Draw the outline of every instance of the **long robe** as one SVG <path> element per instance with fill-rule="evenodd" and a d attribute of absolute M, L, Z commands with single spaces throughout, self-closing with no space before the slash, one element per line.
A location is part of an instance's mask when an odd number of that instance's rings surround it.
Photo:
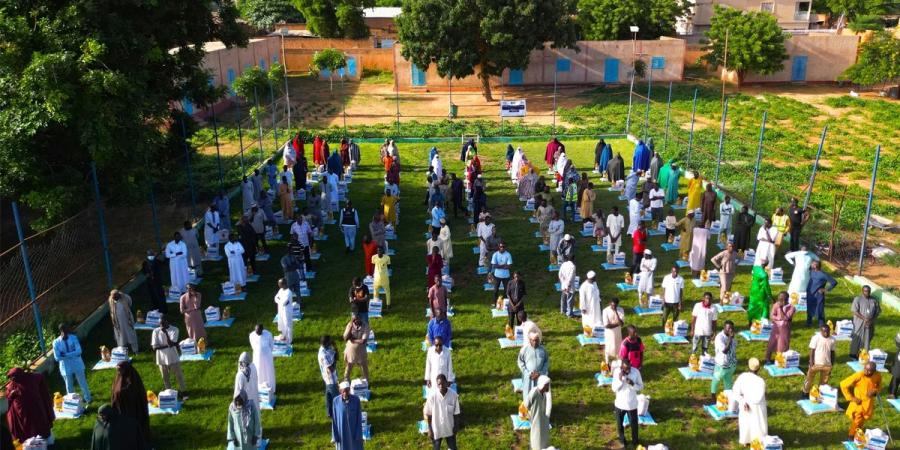
<path fill-rule="evenodd" d="M 277 316 L 278 314 L 277 328 L 284 339 L 289 345 L 292 343 L 293 329 L 293 318 L 292 295 L 291 289 L 283 288 L 276 293 L 274 300 L 277 306 Z"/>
<path fill-rule="evenodd" d="M 749 213 L 739 213 L 734 225 L 734 244 L 735 250 L 748 250 L 750 243 L 750 236 L 752 227 L 755 223 L 755 216 Z"/>
<path fill-rule="evenodd" d="M 607 359 L 612 358 L 617 358 L 620 347 L 623 339 L 622 332 L 622 328 L 624 325 L 624 318 L 625 314 L 623 308 L 619 307 L 615 308 L 611 305 L 603 309 L 602 316 L 602 324 L 604 327 L 604 353 Z M 609 329 L 609 325 L 618 323 L 619 326 Z"/>
<path fill-rule="evenodd" d="M 527 174 L 522 177 L 519 181 L 517 188 L 517 193 L 519 198 L 529 199 L 533 197 L 535 193 L 535 184 L 538 178 L 536 174 L 532 172 L 528 172 Z"/>
<path fill-rule="evenodd" d="M 768 351 L 773 352 L 783 352 L 790 349 L 790 337 L 792 325 L 792 319 L 797 310 L 789 302 L 782 307 L 773 304 L 770 315 L 771 323 L 771 332 L 767 347 Z"/>
<path fill-rule="evenodd" d="M 358 144 L 351 139 L 349 143 L 349 151 L 351 164 L 356 164 L 358 165 L 361 161 L 361 157 L 360 148 Z"/>
<path fill-rule="evenodd" d="M 668 184 L 668 179 L 672 170 L 671 166 L 674 160 L 668 160 L 659 170 L 657 176 L 657 181 L 660 186 L 665 189 Z"/>
<path fill-rule="evenodd" d="M 610 182 L 614 183 L 619 180 L 623 180 L 625 176 L 624 173 L 624 161 L 621 155 L 617 155 L 610 160 L 607 165 L 607 177 Z"/>
<path fill-rule="evenodd" d="M 273 393 L 276 389 L 276 382 L 273 353 L 274 339 L 271 333 L 267 330 L 263 330 L 260 336 L 255 331 L 250 333 L 249 339 L 253 352 L 253 364 L 258 368 L 258 380 L 260 385 L 267 384 Z"/>
<path fill-rule="evenodd" d="M 315 136 L 313 140 L 313 161 L 316 166 L 324 165 L 325 161 L 322 151 L 324 145 L 324 141 L 320 136 Z"/>
<path fill-rule="evenodd" d="M 764 260 L 768 261 L 768 267 L 773 267 L 776 249 L 774 242 L 778 233 L 776 228 L 773 226 L 767 229 L 762 225 L 757 234 L 757 243 L 756 254 L 754 264 L 759 265 Z"/>
<path fill-rule="evenodd" d="M 228 450 L 255 450 L 259 442 L 262 438 L 262 430 L 256 402 L 247 400 L 247 403 L 241 408 L 236 407 L 233 403 L 229 406 L 227 428 Z M 256 445 L 251 444 L 251 438 L 256 438 Z"/>
<path fill-rule="evenodd" d="M 366 275 L 372 276 L 374 271 L 374 266 L 371 261 L 373 256 L 377 253 L 377 249 L 379 245 L 374 239 L 368 243 L 364 243 L 362 244 L 364 255 L 364 267 Z"/>
<path fill-rule="evenodd" d="M 738 400 L 739 443 L 743 445 L 749 444 L 755 439 L 762 440 L 768 434 L 767 417 L 767 405 L 765 397 L 766 384 L 764 379 L 751 372 L 745 372 L 738 376 L 734 383 L 732 390 L 733 394 Z"/>
<path fill-rule="evenodd" d="M 278 187 L 278 191 L 282 215 L 282 219 L 287 220 L 293 219 L 293 210 L 294 206 L 292 189 L 288 183 L 281 183 Z"/>
<path fill-rule="evenodd" d="M 346 402 L 342 396 L 338 395 L 333 400 L 332 427 L 332 439 L 334 440 L 336 450 L 363 450 L 362 423 L 362 419 L 360 401 L 358 397 L 354 395 L 350 395 Z"/>
<path fill-rule="evenodd" d="M 258 372 L 256 366 L 251 362 L 248 367 L 249 374 L 245 374 L 240 368 L 235 375 L 234 387 L 232 397 L 233 398 L 240 394 L 243 391 L 247 396 L 248 400 L 258 403 L 259 399 L 259 389 Z"/>
<path fill-rule="evenodd" d="M 204 239 L 207 247 L 219 244 L 219 239 L 217 233 L 221 227 L 221 216 L 219 212 L 208 209 L 204 215 Z M 195 245 L 197 253 L 199 253 L 199 246 L 196 232 L 190 233 L 194 235 L 192 243 L 185 235 L 186 233 L 182 230 L 182 239 L 188 244 L 191 257 L 191 265 L 195 267 L 194 260 L 194 249 L 190 248 Z"/>
<path fill-rule="evenodd" d="M 680 177 L 681 177 L 683 171 L 677 168 L 669 170 L 665 185 L 661 183 L 665 190 L 665 200 L 666 204 L 672 205 L 676 203 L 678 199 Z"/>
<path fill-rule="evenodd" d="M 235 241 L 236 242 L 230 242 L 223 247 L 228 261 L 229 277 L 229 281 L 236 286 L 244 287 L 246 284 L 246 276 L 247 272 L 243 257 L 245 250 L 243 246 L 239 242 Z"/>
<path fill-rule="evenodd" d="M 549 371 L 549 356 L 546 350 L 542 344 L 538 344 L 537 347 L 532 347 L 529 342 L 520 349 L 517 362 L 521 374 L 523 398 L 527 406 L 527 394 L 536 386 L 537 380 L 533 380 L 529 377 L 532 372 L 536 372 L 540 375 L 548 375 Z M 526 333 L 524 338 L 527 342 L 529 338 Z"/>
<path fill-rule="evenodd" d="M 532 390 L 527 391 L 525 402 L 529 412 L 530 420 L 530 446 L 531 450 L 542 450 L 548 447 L 550 438 L 549 407 L 548 409 L 549 391 L 545 393 L 536 388 Z"/>
<path fill-rule="evenodd" d="M 242 212 L 245 213 L 251 209 L 253 203 L 255 203 L 256 197 L 254 193 L 254 188 L 252 182 L 248 179 L 241 184 L 242 200 Z"/>
<path fill-rule="evenodd" d="M 121 415 L 109 405 L 102 405 L 98 411 L 105 415 L 106 419 L 102 421 L 98 413 L 93 429 L 90 450 L 98 450 L 140 449 L 144 447 L 144 443 L 140 427 L 137 421 L 131 417 Z"/>
<path fill-rule="evenodd" d="M 704 191 L 701 197 L 701 206 L 702 218 L 705 223 L 710 223 L 716 219 L 716 210 L 717 194 L 713 191 Z"/>
<path fill-rule="evenodd" d="M 679 258 L 689 254 L 692 248 L 693 233 L 696 223 L 692 217 L 686 216 L 678 221 L 676 224 L 676 229 L 680 230 L 680 235 Z"/>
<path fill-rule="evenodd" d="M 859 295 L 852 300 L 851 309 L 853 316 L 853 327 L 850 351 L 850 355 L 857 355 L 862 348 L 869 350 L 871 341 L 875 333 L 875 322 L 881 313 L 881 307 L 879 301 L 874 297 L 866 297 Z M 868 327 L 863 320 L 856 316 L 858 314 L 870 320 Z M 899 360 L 893 364 L 900 364 Z"/>
<path fill-rule="evenodd" d="M 553 138 L 546 146 L 545 155 L 544 159 L 548 166 L 553 166 L 554 160 L 554 156 L 557 151 L 561 145 L 557 138 Z"/>
<path fill-rule="evenodd" d="M 439 237 L 442 244 L 442 254 L 445 261 L 445 264 L 449 265 L 450 261 L 453 257 L 453 249 L 452 244 L 451 231 L 449 225 L 443 225 L 440 232 Z"/>
<path fill-rule="evenodd" d="M 625 180 L 624 195 L 628 201 L 629 199 L 635 198 L 637 191 L 637 187 L 639 178 L 636 172 L 631 172 L 626 176 Z"/>
<path fill-rule="evenodd" d="M 609 162 L 612 157 L 612 150 L 610 144 L 606 143 L 601 152 L 599 162 L 599 171 L 601 174 L 605 174 L 607 170 Z"/>
<path fill-rule="evenodd" d="M 695 175 L 695 178 L 688 181 L 688 195 L 687 210 L 692 211 L 700 207 L 702 194 L 704 192 L 703 179 L 699 175 Z"/>
<path fill-rule="evenodd" d="M 510 171 L 510 175 L 513 181 L 517 180 L 517 177 L 522 167 L 524 157 L 524 153 L 521 148 L 515 150 L 511 164 Z"/>
<path fill-rule="evenodd" d="M 194 268 L 198 276 L 202 274 L 202 252 L 198 242 L 197 234 L 195 229 L 192 228 L 188 229 L 183 229 L 178 232 L 182 235 L 182 242 L 184 242 L 187 248 L 187 262 L 189 267 Z M 214 238 L 211 244 L 207 238 L 207 246 L 218 245 L 218 241 Z M 204 234 L 205 238 L 209 231 L 210 227 L 205 227 Z"/>
<path fill-rule="evenodd" d="M 663 165 L 663 160 L 657 152 L 650 161 L 650 169 L 649 167 L 650 175 L 650 180 L 657 181 L 659 176 L 660 170 Z"/>
<path fill-rule="evenodd" d="M 439 154 L 435 154 L 434 158 L 431 161 L 431 165 L 434 169 L 434 172 L 438 181 L 443 177 L 443 166 L 442 161 Z"/>
<path fill-rule="evenodd" d="M 638 228 L 641 221 L 641 204 L 634 197 L 628 202 L 629 225 L 627 231 L 627 235 L 633 235 Z"/>
<path fill-rule="evenodd" d="M 594 206 L 594 202 L 596 198 L 596 193 L 591 189 L 585 189 L 582 195 L 580 209 L 580 215 L 583 219 L 587 219 L 593 214 Z"/>
<path fill-rule="evenodd" d="M 633 159 L 632 171 L 642 170 L 643 171 L 647 171 L 650 167 L 651 151 L 643 141 L 639 141 L 634 150 Z"/>
<path fill-rule="evenodd" d="M 753 320 L 768 319 L 769 315 L 769 310 L 772 299 L 771 288 L 769 284 L 769 275 L 762 266 L 754 265 L 751 274 L 751 284 L 749 292 L 747 310 L 748 320 L 753 321 Z"/>
<path fill-rule="evenodd" d="M 110 312 L 113 323 L 113 329 L 115 338 L 118 346 L 123 346 L 130 345 L 133 351 L 137 352 L 138 346 L 138 341 L 136 332 L 134 328 L 134 318 L 132 314 L 132 299 L 129 295 L 122 293 L 119 301 L 112 302 L 111 306 L 115 306 L 115 310 Z"/>
<path fill-rule="evenodd" d="M 31 373 L 19 368 L 12 368 L 6 373 L 9 382 L 6 386 L 7 399 L 9 407 L 5 417 L 12 437 L 22 442 L 31 437 L 38 435 L 49 438 L 55 417 L 53 410 L 53 402 L 44 375 L 37 373 Z"/>
<path fill-rule="evenodd" d="M 840 388 L 845 398 L 849 403 L 845 414 L 851 421 L 858 420 L 864 421 L 873 418 L 875 407 L 875 398 L 868 397 L 868 393 L 873 390 L 877 392 L 880 389 L 882 377 L 880 373 L 876 372 L 870 376 L 866 376 L 862 370 L 851 375 L 840 382 Z M 852 400 L 854 397 L 861 400 L 861 404 L 857 404 Z"/>
<path fill-rule="evenodd" d="M 695 227 L 693 231 L 691 247 L 691 251 L 689 257 L 690 266 L 692 271 L 700 271 L 704 269 L 706 264 L 707 243 L 709 235 L 709 229 L 700 227 Z"/>
<path fill-rule="evenodd" d="M 194 294 L 187 292 L 180 297 L 179 302 L 180 311 L 183 315 L 188 337 L 192 338 L 195 342 L 202 338 L 206 338 L 206 333 L 204 321 L 204 314 L 202 308 L 202 296 L 198 291 Z"/>
<path fill-rule="evenodd" d="M 596 282 L 584 281 L 579 288 L 579 307 L 582 313 L 582 323 L 583 327 L 593 327 L 602 324 L 602 309 L 599 289 Z"/>
<path fill-rule="evenodd" d="M 187 283 L 189 282 L 189 275 L 187 261 L 187 247 L 183 241 L 176 242 L 171 240 L 166 246 L 165 251 L 165 255 L 169 262 L 170 276 L 171 286 L 177 288 L 179 292 L 185 292 Z"/>
<path fill-rule="evenodd" d="M 794 266 L 791 280 L 788 289 L 788 293 L 805 293 L 809 280 L 811 262 L 820 260 L 813 252 L 802 250 L 799 251 L 791 252 L 785 254 L 785 259 Z"/>

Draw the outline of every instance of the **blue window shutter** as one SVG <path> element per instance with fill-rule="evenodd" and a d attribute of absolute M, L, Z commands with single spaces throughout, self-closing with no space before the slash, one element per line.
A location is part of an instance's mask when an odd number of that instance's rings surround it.
<path fill-rule="evenodd" d="M 426 86 L 426 75 L 424 71 L 419 68 L 414 64 L 411 64 L 411 80 L 413 86 Z"/>
<path fill-rule="evenodd" d="M 556 63 L 556 68 L 557 72 L 569 72 L 571 68 L 571 61 L 567 58 L 557 58 Z"/>
<path fill-rule="evenodd" d="M 347 60 L 347 70 L 348 74 L 352 77 L 356 76 L 357 66 L 355 57 L 349 57 Z"/>
<path fill-rule="evenodd" d="M 665 58 L 661 56 L 655 56 L 651 58 L 651 69 L 664 69 L 665 65 Z"/>
<path fill-rule="evenodd" d="M 604 60 L 604 82 L 609 83 L 615 83 L 619 81 L 619 60 L 615 58 L 608 58 Z"/>
<path fill-rule="evenodd" d="M 233 84 L 236 78 L 236 75 L 234 69 L 228 67 L 227 72 L 227 78 L 229 91 L 232 96 L 236 95 L 233 89 Z"/>
<path fill-rule="evenodd" d="M 510 69 L 508 79 L 509 79 L 508 84 L 511 85 L 523 85 L 523 70 L 519 69 Z"/>

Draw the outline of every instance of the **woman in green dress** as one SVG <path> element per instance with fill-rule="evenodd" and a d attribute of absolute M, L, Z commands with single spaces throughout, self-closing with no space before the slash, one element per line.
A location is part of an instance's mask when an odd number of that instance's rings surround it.
<path fill-rule="evenodd" d="M 752 276 L 747 309 L 748 323 L 752 325 L 753 321 L 769 317 L 769 309 L 773 298 L 769 282 L 769 275 L 765 268 L 767 261 L 763 260 L 760 265 L 754 265 L 751 274 Z"/>

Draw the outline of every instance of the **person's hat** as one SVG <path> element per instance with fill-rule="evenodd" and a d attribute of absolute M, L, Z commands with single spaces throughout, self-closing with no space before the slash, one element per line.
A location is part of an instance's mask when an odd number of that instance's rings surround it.
<path fill-rule="evenodd" d="M 758 370 L 760 366 L 760 360 L 754 357 L 749 359 L 748 364 L 750 371 L 754 371 Z"/>
<path fill-rule="evenodd" d="M 538 389 L 542 389 L 549 384 L 551 380 L 550 379 L 549 377 L 545 375 L 540 375 L 537 381 L 537 385 Z"/>
<path fill-rule="evenodd" d="M 477 176 L 477 178 L 483 178 L 483 176 L 480 172 Z"/>
<path fill-rule="evenodd" d="M 643 253 L 648 256 L 652 255 L 652 251 L 649 249 L 645 249 Z"/>
<path fill-rule="evenodd" d="M 563 238 L 563 239 L 567 241 L 572 239 L 572 236 L 569 234 L 565 234 Z"/>
<path fill-rule="evenodd" d="M 695 212 L 693 210 L 691 211 L 690 211 L 686 214 L 689 216 L 694 216 Z"/>
<path fill-rule="evenodd" d="M 342 390 L 350 388 L 350 383 L 347 381 L 342 381 L 338 386 L 339 390 L 342 391 Z"/>
<path fill-rule="evenodd" d="M 446 224 L 446 220 L 445 218 L 441 218 L 440 221 L 441 224 Z"/>
<path fill-rule="evenodd" d="M 596 272 L 592 270 L 590 271 L 588 271 L 586 275 L 588 279 L 594 279 L 596 275 Z"/>

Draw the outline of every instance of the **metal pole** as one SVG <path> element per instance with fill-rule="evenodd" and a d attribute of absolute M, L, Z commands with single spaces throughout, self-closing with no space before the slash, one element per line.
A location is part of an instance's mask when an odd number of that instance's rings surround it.
<path fill-rule="evenodd" d="M 667 145 L 669 133 L 670 117 L 671 103 L 673 82 L 670 82 L 669 85 L 667 101 L 666 118 L 665 124 L 664 139 L 664 143 L 663 152 L 667 151 Z"/>
<path fill-rule="evenodd" d="M 224 181 L 220 150 L 220 145 L 218 136 L 217 125 L 217 121 L 215 109 L 214 105 L 210 107 L 212 114 L 212 119 L 214 130 L 214 137 L 217 153 L 217 162 L 219 179 L 220 185 L 220 189 L 224 189 Z"/>
<path fill-rule="evenodd" d="M 291 130 L 291 106 L 289 94 L 289 89 L 288 80 L 287 76 L 288 70 L 286 63 L 285 49 L 284 44 L 284 35 L 285 34 L 281 33 L 282 51 L 282 63 L 284 74 L 283 78 L 285 87 L 286 106 L 287 120 L 288 124 L 287 126 L 288 132 L 288 136 L 290 136 Z"/>
<path fill-rule="evenodd" d="M 751 196 L 749 207 L 752 211 L 755 205 L 758 180 L 764 141 L 764 135 L 766 127 L 767 117 L 767 111 L 763 112 L 762 120 L 759 138 L 757 155 Z"/>
<path fill-rule="evenodd" d="M 876 148 L 874 161 L 870 188 L 868 196 L 865 220 L 858 264 L 858 275 L 862 277 L 864 262 L 865 252 L 870 220 L 878 168 L 880 157 L 881 145 L 879 144 Z"/>
<path fill-rule="evenodd" d="M 162 248 L 160 229 L 158 218 L 157 210 L 155 202 L 155 198 L 153 182 L 152 181 L 148 183 L 149 185 L 149 196 L 152 218 L 154 230 L 154 235 L 157 246 L 157 250 Z"/>
<path fill-rule="evenodd" d="M 553 106 L 553 119 L 552 132 L 555 137 L 556 134 L 556 122 L 557 100 L 557 82 L 558 68 L 555 68 L 554 73 L 554 83 Z"/>
<path fill-rule="evenodd" d="M 726 29 L 725 43 L 724 50 L 723 72 L 723 76 L 721 77 L 722 85 L 722 103 L 724 106 L 725 100 L 725 79 L 724 75 L 727 74 L 727 63 L 728 51 L 729 29 Z M 740 79 L 738 81 L 740 84 Z"/>
<path fill-rule="evenodd" d="M 269 81 L 270 99 L 272 107 L 271 115 L 272 119 L 274 149 L 279 149 L 279 143 L 277 127 L 276 110 L 276 104 L 274 96 L 274 90 L 271 81 Z"/>
<path fill-rule="evenodd" d="M 649 121 L 650 105 L 651 101 L 650 100 L 652 92 L 652 61 L 650 69 L 649 67 L 648 87 L 644 122 L 643 127 L 644 132 L 642 134 L 645 142 L 649 133 Z"/>
<path fill-rule="evenodd" d="M 400 115 L 399 92 L 399 81 L 397 75 L 396 52 L 396 47 L 392 52 L 394 72 L 395 95 L 396 113 L 396 119 L 397 135 L 400 136 Z"/>
<path fill-rule="evenodd" d="M 691 118 L 689 138 L 687 153 L 687 157 L 686 168 L 689 168 L 690 166 L 694 136 L 694 132 L 695 118 L 697 103 L 698 90 L 699 89 L 695 88 L 693 98 Z"/>
<path fill-rule="evenodd" d="M 502 111 L 502 107 L 500 110 L 500 127 L 501 135 L 505 134 L 504 133 L 504 117 Z M 505 88 L 501 90 L 501 105 L 502 105 L 505 99 Z"/>
<path fill-rule="evenodd" d="M 256 108 L 256 121 L 258 128 L 259 157 L 260 155 L 259 162 L 261 165 L 263 161 L 263 146 L 262 137 L 263 135 L 260 118 L 259 117 L 261 112 L 260 111 L 258 93 L 257 87 L 254 87 L 254 96 Z"/>
<path fill-rule="evenodd" d="M 180 119 L 184 149 L 185 151 L 185 162 L 190 193 L 191 201 L 191 217 L 195 217 L 196 203 L 196 197 L 194 189 L 189 147 L 187 141 L 185 120 L 183 114 Z"/>
<path fill-rule="evenodd" d="M 632 107 L 632 96 L 633 92 L 635 73 L 633 65 L 631 73 L 631 77 L 629 91 L 629 95 L 628 110 L 626 118 L 625 132 L 626 136 L 629 133 L 630 127 Z"/>
<path fill-rule="evenodd" d="M 715 175 L 714 186 L 718 186 L 721 161 L 723 151 L 725 134 L 725 125 L 727 116 L 728 108 L 728 99 L 726 99 L 723 106 L 723 110 L 718 147 Z"/>
<path fill-rule="evenodd" d="M 238 129 L 239 139 L 239 149 L 241 172 L 241 176 L 245 175 L 246 173 L 244 162 L 244 151 L 241 120 L 240 114 L 241 106 L 242 105 L 238 104 L 236 110 L 237 116 L 236 120 Z"/>
<path fill-rule="evenodd" d="M 100 195 L 98 178 L 96 171 L 96 166 L 93 161 L 91 164 L 91 170 L 94 187 L 95 200 L 98 216 L 102 248 L 103 248 L 107 279 L 107 284 L 109 289 L 113 289 L 112 267 L 107 235 L 107 231 L 105 223 L 102 201 Z"/>
<path fill-rule="evenodd" d="M 822 132 L 815 160 L 810 177 L 810 182 L 809 180 L 808 186 L 803 205 L 804 211 L 807 207 L 810 199 L 814 184 L 818 166 L 819 166 L 820 157 L 822 153 L 828 129 L 828 125 L 825 125 Z"/>
<path fill-rule="evenodd" d="M 11 203 L 20 246 L 20 250 L 23 261 L 23 266 L 34 318 L 38 340 L 42 353 L 47 353 L 46 344 L 43 332 L 41 316 L 39 308 L 36 302 L 36 291 L 32 275 L 30 262 L 25 241 L 23 228 L 16 200 Z"/>

